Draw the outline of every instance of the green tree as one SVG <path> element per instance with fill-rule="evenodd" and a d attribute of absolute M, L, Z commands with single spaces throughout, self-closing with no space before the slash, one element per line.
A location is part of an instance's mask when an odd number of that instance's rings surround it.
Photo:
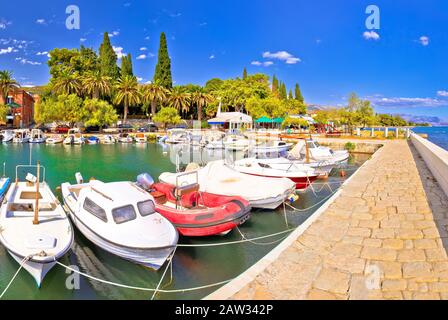
<path fill-rule="evenodd" d="M 296 118 L 288 117 L 283 121 L 282 126 L 283 128 L 290 127 L 298 128 L 309 127 L 309 123 L 306 120 L 301 118 Z"/>
<path fill-rule="evenodd" d="M 290 89 L 288 97 L 288 99 L 292 100 L 293 99 L 294 99 L 293 93 L 292 89 Z"/>
<path fill-rule="evenodd" d="M 115 104 L 124 106 L 124 111 L 123 122 L 126 123 L 129 110 L 129 107 L 140 103 L 141 99 L 141 92 L 140 94 L 138 83 L 136 78 L 131 76 L 125 76 L 120 78 L 115 86 L 115 91 L 116 93 L 114 101 Z"/>
<path fill-rule="evenodd" d="M 224 81 L 218 78 L 214 78 L 206 82 L 205 89 L 208 92 L 218 91 L 221 87 L 223 85 Z"/>
<path fill-rule="evenodd" d="M 67 95 L 63 94 L 58 96 L 57 98 L 52 97 L 52 98 L 40 101 L 37 105 L 35 112 L 35 121 L 38 123 L 57 122 L 58 123 L 69 123 L 70 126 L 74 126 L 77 122 L 83 122 L 85 118 L 85 110 L 83 107 L 83 100 L 75 94 Z"/>
<path fill-rule="evenodd" d="M 184 113 L 184 114 L 188 112 L 190 108 L 190 102 L 191 96 L 190 94 L 185 92 L 179 87 L 174 87 L 171 92 L 169 98 L 169 106 L 174 108 L 180 112 Z"/>
<path fill-rule="evenodd" d="M 248 69 L 244 68 L 243 73 L 243 79 L 245 80 L 247 78 L 248 74 L 247 75 L 247 70 Z"/>
<path fill-rule="evenodd" d="M 304 103 L 304 98 L 301 91 L 299 84 L 297 83 L 295 87 L 295 99 L 301 102 L 302 103 Z"/>
<path fill-rule="evenodd" d="M 97 71 L 90 72 L 81 78 L 82 85 L 84 92 L 94 99 L 98 99 L 102 97 L 107 97 L 111 96 L 112 89 L 113 85 L 112 84 L 112 79 L 108 76 L 103 76 L 99 70 Z"/>
<path fill-rule="evenodd" d="M 6 123 L 7 118 L 6 120 L 8 113 L 9 115 L 10 109 L 10 108 L 5 105 L 0 105 L 0 122 L 2 123 Z"/>
<path fill-rule="evenodd" d="M 82 91 L 82 82 L 78 74 L 73 72 L 69 69 L 64 69 L 57 78 L 52 78 L 50 82 L 50 87 L 52 88 L 52 92 L 56 95 L 68 95 L 72 94 L 81 95 Z"/>
<path fill-rule="evenodd" d="M 6 104 L 6 99 L 10 90 L 13 90 L 21 86 L 19 84 L 13 77 L 13 74 L 9 71 L 5 70 L 1 70 L 3 71 L 0 71 L 0 99 L 1 97 L 0 103 L 2 103 Z"/>
<path fill-rule="evenodd" d="M 153 120 L 158 123 L 162 123 L 164 128 L 165 130 L 168 124 L 173 124 L 173 125 L 177 124 L 181 122 L 181 118 L 178 113 L 176 109 L 172 107 L 164 107 L 155 115 Z"/>
<path fill-rule="evenodd" d="M 203 90 L 199 91 L 193 92 L 191 96 L 191 100 L 197 107 L 197 117 L 198 121 L 202 121 L 202 119 L 203 109 L 214 100 L 213 96 L 207 93 Z"/>
<path fill-rule="evenodd" d="M 156 83 L 152 83 L 142 87 L 142 101 L 147 104 L 151 105 L 151 113 L 152 117 L 156 114 L 157 110 L 157 105 L 159 104 L 160 105 L 167 101 L 167 96 L 168 98 L 169 91 L 160 85 Z"/>
<path fill-rule="evenodd" d="M 61 74 L 69 72 L 70 73 L 81 72 L 80 59 L 80 52 L 76 49 L 56 48 L 50 51 L 50 58 L 47 63 L 50 69 L 50 74 L 53 80 L 59 78 Z"/>
<path fill-rule="evenodd" d="M 281 83 L 280 88 L 279 95 L 280 99 L 285 100 L 287 99 L 287 91 L 285 83 Z"/>
<path fill-rule="evenodd" d="M 128 55 L 122 58 L 121 65 L 121 76 L 134 76 L 133 71 L 132 61 L 132 57 L 130 53 Z"/>
<path fill-rule="evenodd" d="M 279 82 L 276 76 L 274 74 L 272 82 L 272 93 L 278 97 L 279 95 Z"/>
<path fill-rule="evenodd" d="M 166 36 L 164 32 L 162 32 L 160 38 L 160 44 L 158 54 L 158 60 L 155 71 L 154 78 L 154 82 L 158 83 L 162 86 L 168 89 L 172 89 L 171 59 L 170 61 L 167 45 Z"/>
<path fill-rule="evenodd" d="M 86 117 L 84 124 L 86 126 L 99 126 L 101 130 L 104 126 L 113 124 L 118 121 L 118 116 L 113 106 L 106 101 L 95 99 L 86 99 L 83 106 L 84 108 L 84 113 Z"/>
<path fill-rule="evenodd" d="M 117 56 L 111 44 L 109 36 L 107 32 L 104 32 L 103 42 L 100 47 L 99 51 L 99 55 L 100 71 L 103 76 L 107 76 L 114 80 L 118 79 L 120 75 L 120 71 L 117 65 Z"/>

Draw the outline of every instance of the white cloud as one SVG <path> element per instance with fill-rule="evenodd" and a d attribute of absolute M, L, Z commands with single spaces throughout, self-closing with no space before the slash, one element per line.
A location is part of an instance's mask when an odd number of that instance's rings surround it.
<path fill-rule="evenodd" d="M 112 38 L 117 36 L 121 33 L 120 32 L 118 29 L 117 31 L 113 31 L 109 33 L 109 37 Z"/>
<path fill-rule="evenodd" d="M 423 46 L 428 46 L 430 41 L 429 37 L 425 36 L 421 36 L 419 39 L 420 44 Z"/>
<path fill-rule="evenodd" d="M 42 52 L 37 52 L 36 55 L 39 56 L 47 55 L 48 57 L 49 53 L 50 52 L 44 51 Z"/>
<path fill-rule="evenodd" d="M 37 24 L 44 25 L 46 24 L 46 20 L 41 18 L 42 19 L 37 19 L 36 22 Z"/>
<path fill-rule="evenodd" d="M 147 55 L 143 54 L 140 55 L 135 59 L 139 60 L 143 60 L 147 58 Z"/>
<path fill-rule="evenodd" d="M 37 65 L 41 65 L 43 63 L 28 60 L 25 58 L 17 58 L 14 60 L 19 61 L 20 61 L 21 64 L 27 64 L 37 66 Z"/>
<path fill-rule="evenodd" d="M 5 49 L 0 49 L 0 55 L 8 54 L 13 52 L 14 50 L 14 48 L 13 47 L 9 47 Z"/>
<path fill-rule="evenodd" d="M 370 31 L 366 31 L 363 33 L 363 37 L 367 40 L 374 40 L 376 41 L 380 39 L 380 35 L 376 32 L 372 30 Z"/>
<path fill-rule="evenodd" d="M 12 24 L 13 23 L 4 19 L 0 19 L 0 29 L 4 29 L 3 30 L 7 28 L 7 26 Z"/>
<path fill-rule="evenodd" d="M 209 58 L 210 60 L 215 59 L 215 54 L 214 56 L 213 54 L 209 56 Z"/>
<path fill-rule="evenodd" d="M 85 38 L 80 38 L 80 42 L 84 42 L 88 40 Z"/>
<path fill-rule="evenodd" d="M 261 61 L 253 61 L 252 60 L 251 65 L 257 66 L 261 66 L 268 67 L 274 64 L 273 63 L 272 61 L 259 62 Z"/>
<path fill-rule="evenodd" d="M 441 97 L 448 97 L 448 91 L 444 90 L 439 90 L 441 91 L 437 91 L 437 95 Z"/>
<path fill-rule="evenodd" d="M 131 5 L 131 3 L 129 2 L 126 3 L 122 6 L 126 7 L 130 7 Z"/>
<path fill-rule="evenodd" d="M 263 53 L 263 58 L 268 59 L 275 59 L 283 61 L 288 64 L 295 64 L 302 61 L 301 60 L 301 59 L 294 56 L 286 51 L 280 51 L 273 53 L 272 53 L 268 51 Z"/>
<path fill-rule="evenodd" d="M 146 39 L 144 40 L 150 40 L 150 36 L 148 36 L 144 38 Z"/>
<path fill-rule="evenodd" d="M 143 78 L 139 77 L 137 77 L 138 82 L 142 82 L 140 81 L 145 80 Z"/>
<path fill-rule="evenodd" d="M 125 55 L 126 57 L 126 53 L 123 52 L 123 48 L 121 47 L 117 47 L 113 46 L 113 49 L 116 54 L 118 59 L 122 59 Z"/>
<path fill-rule="evenodd" d="M 148 50 L 147 47 L 142 47 L 141 46 L 140 51 L 147 51 Z"/>
<path fill-rule="evenodd" d="M 448 102 L 445 100 L 441 100 L 436 98 L 432 98 L 410 97 L 375 97 L 369 99 L 374 106 L 389 107 L 401 107 L 405 108 L 426 107 L 443 107 L 448 106 Z"/>

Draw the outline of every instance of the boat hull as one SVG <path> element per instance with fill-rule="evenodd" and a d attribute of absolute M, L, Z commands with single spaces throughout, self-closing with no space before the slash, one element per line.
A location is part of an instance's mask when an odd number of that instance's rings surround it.
<path fill-rule="evenodd" d="M 287 178 L 294 182 L 296 186 L 296 190 L 303 190 L 308 188 L 311 184 L 312 183 L 318 179 L 318 175 L 312 175 L 314 176 L 302 177 L 285 177 Z M 277 179 L 282 178 L 286 178 L 284 177 L 268 175 L 264 175 L 240 171 L 244 173 L 255 176 L 270 178 L 275 178 Z"/>
<path fill-rule="evenodd" d="M 40 263 L 32 261 L 28 261 L 23 264 L 23 268 L 35 279 L 37 287 L 40 288 L 43 281 L 48 272 L 56 265 L 56 262 L 42 263 Z M 24 258 L 24 257 L 18 255 L 8 250 L 8 253 L 20 264 L 21 264 Z"/>

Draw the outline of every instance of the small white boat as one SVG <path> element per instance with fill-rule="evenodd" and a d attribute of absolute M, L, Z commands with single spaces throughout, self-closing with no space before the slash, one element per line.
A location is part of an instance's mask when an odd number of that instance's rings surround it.
<path fill-rule="evenodd" d="M 104 138 L 100 141 L 103 144 L 115 144 L 116 142 L 116 140 L 114 136 L 110 135 L 106 135 L 102 137 Z"/>
<path fill-rule="evenodd" d="M 198 182 L 200 186 L 200 191 L 218 195 L 231 196 L 239 196 L 247 200 L 253 208 L 271 209 L 275 209 L 294 194 L 296 186 L 291 180 L 286 178 L 282 179 L 267 178 L 248 175 L 237 171 L 225 164 L 223 160 L 210 162 L 203 168 L 192 170 L 198 172 Z M 186 181 L 186 179 L 192 179 L 191 175 L 186 177 L 183 173 L 162 173 L 159 178 L 160 181 L 172 185 L 189 185 L 195 181 Z"/>
<path fill-rule="evenodd" d="M 135 137 L 135 142 L 138 144 L 144 144 L 148 142 L 146 135 L 143 133 L 136 133 L 134 139 Z"/>
<path fill-rule="evenodd" d="M 133 140 L 132 136 L 128 133 L 121 133 L 117 136 L 117 140 L 119 143 L 123 143 L 128 144 L 133 143 L 134 140 Z"/>
<path fill-rule="evenodd" d="M 255 154 L 270 153 L 270 154 L 275 153 L 281 153 L 286 152 L 292 148 L 293 144 L 278 140 L 274 141 L 270 141 L 257 145 L 252 148 L 249 150 Z"/>
<path fill-rule="evenodd" d="M 15 133 L 13 140 L 14 143 L 28 143 L 30 139 L 30 134 L 29 130 L 25 129 L 18 129 L 20 130 L 16 130 Z"/>
<path fill-rule="evenodd" d="M 338 165 L 347 162 L 350 156 L 348 151 L 344 150 L 334 151 L 330 148 L 322 146 L 316 141 L 309 139 L 299 141 L 289 154 L 289 158 L 297 160 L 306 159 L 308 149 L 308 157 L 311 162 L 325 162 L 329 165 Z"/>
<path fill-rule="evenodd" d="M 51 144 L 51 145 L 63 143 L 64 139 L 64 136 L 62 135 L 57 135 L 50 137 L 46 139 L 46 144 Z"/>
<path fill-rule="evenodd" d="M 9 188 L 0 211 L 0 222 L 1 228 L 0 241 L 12 257 L 32 275 L 39 288 L 47 273 L 55 266 L 57 260 L 68 252 L 73 242 L 74 234 L 69 220 L 57 198 L 53 194 L 50 187 L 45 181 L 45 169 L 38 164 L 38 166 L 17 166 L 16 171 L 16 177 L 19 169 L 37 170 L 37 177 L 31 174 L 27 175 L 26 181 L 19 181 L 17 176 L 15 183 Z M 42 182 L 40 180 L 40 170 L 44 171 Z"/>
<path fill-rule="evenodd" d="M 245 159 L 239 160 L 234 163 L 234 169 L 242 173 L 258 176 L 276 178 L 287 178 L 293 181 L 296 185 L 296 189 L 305 189 L 313 182 L 317 179 L 320 174 L 310 167 L 302 164 L 297 164 L 290 160 L 285 158 L 267 159 L 247 158 Z"/>
<path fill-rule="evenodd" d="M 86 139 L 85 140 L 86 143 L 90 145 L 96 145 L 100 143 L 100 139 L 99 138 L 95 136 L 92 136 Z"/>
<path fill-rule="evenodd" d="M 61 188 L 66 210 L 69 214 L 73 222 L 84 236 L 102 249 L 127 260 L 158 270 L 170 256 L 174 250 L 178 240 L 178 233 L 174 226 L 165 218 L 155 211 L 155 205 L 153 197 L 131 182 L 122 182 L 104 183 L 95 179 L 88 183 L 84 183 L 81 174 L 76 174 L 78 184 L 74 185 L 67 183 L 62 184 Z"/>
<path fill-rule="evenodd" d="M 4 177 L 0 178 L 0 202 L 3 201 L 5 195 L 10 185 L 10 178 L 3 176 Z"/>
<path fill-rule="evenodd" d="M 223 141 L 226 150 L 235 151 L 244 151 L 248 149 L 250 145 L 250 140 L 242 136 L 234 135 L 230 135 L 225 138 L 224 139 L 224 143 Z"/>
<path fill-rule="evenodd" d="M 39 129 L 32 129 L 31 131 L 29 143 L 38 144 L 45 143 L 46 139 L 46 138 L 43 132 Z"/>
<path fill-rule="evenodd" d="M 164 138 L 164 143 L 171 144 L 180 144 L 189 143 L 190 141 L 190 134 L 187 130 L 183 129 L 179 129 L 175 128 L 177 129 L 172 129 L 167 131 L 167 135 L 165 139 Z"/>
<path fill-rule="evenodd" d="M 85 143 L 85 140 L 81 132 L 78 128 L 73 128 L 68 131 L 68 134 L 63 143 L 66 145 L 81 145 Z"/>
<path fill-rule="evenodd" d="M 15 134 L 13 130 L 3 130 L 5 131 L 1 131 L 0 136 L 0 142 L 5 143 L 9 143 L 13 142 L 13 140 L 15 136 Z"/>

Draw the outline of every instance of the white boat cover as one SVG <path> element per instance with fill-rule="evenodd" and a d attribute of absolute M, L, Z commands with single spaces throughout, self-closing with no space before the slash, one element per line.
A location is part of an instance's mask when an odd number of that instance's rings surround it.
<path fill-rule="evenodd" d="M 223 160 L 208 163 L 205 167 L 198 170 L 198 180 L 201 191 L 216 194 L 230 196 L 239 196 L 251 202 L 257 202 L 261 200 L 281 197 L 286 198 L 295 188 L 295 184 L 290 179 L 284 178 L 279 179 L 254 176 L 244 174 L 237 171 L 226 165 Z M 163 173 L 159 178 L 160 182 L 176 185 L 176 179 L 179 174 L 173 173 Z M 179 177 L 178 185 L 194 183 L 196 178 L 195 174 Z"/>

